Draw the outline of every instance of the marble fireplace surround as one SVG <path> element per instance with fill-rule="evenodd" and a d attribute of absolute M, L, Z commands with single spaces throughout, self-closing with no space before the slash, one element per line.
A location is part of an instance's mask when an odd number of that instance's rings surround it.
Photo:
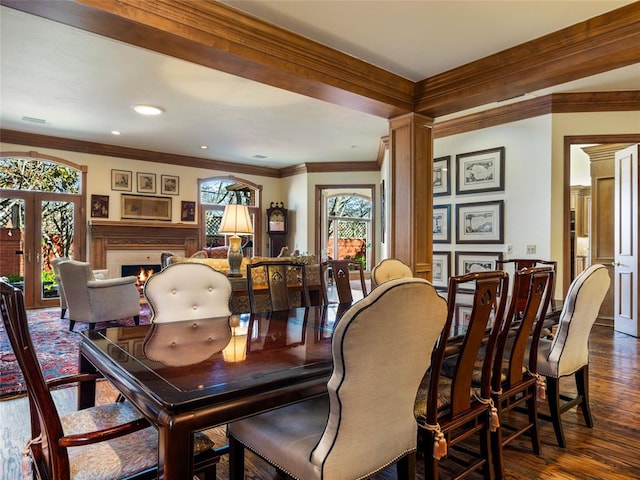
<path fill-rule="evenodd" d="M 201 227 L 197 224 L 184 224 L 149 222 L 123 222 L 91 221 L 89 227 L 90 263 L 94 269 L 108 269 L 107 277 L 112 278 L 121 276 L 121 266 L 135 264 L 160 264 L 160 254 L 164 251 L 170 251 L 177 255 L 190 256 L 198 250 Z"/>

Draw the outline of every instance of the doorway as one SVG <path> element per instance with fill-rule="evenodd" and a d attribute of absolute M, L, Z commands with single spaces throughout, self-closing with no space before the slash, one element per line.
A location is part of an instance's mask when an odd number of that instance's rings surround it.
<path fill-rule="evenodd" d="M 0 176 L 0 241 L 2 256 L 0 263 L 0 276 L 6 277 L 10 283 L 23 291 L 26 308 L 38 308 L 59 305 L 59 290 L 51 266 L 51 259 L 64 256 L 84 260 L 86 255 L 83 212 L 84 200 L 80 192 L 84 174 L 82 170 L 50 161 L 50 158 L 23 158 L 18 154 L 2 154 Z M 59 175 L 64 175 L 67 180 L 61 181 Z M 51 191 L 38 191 L 47 189 Z"/>

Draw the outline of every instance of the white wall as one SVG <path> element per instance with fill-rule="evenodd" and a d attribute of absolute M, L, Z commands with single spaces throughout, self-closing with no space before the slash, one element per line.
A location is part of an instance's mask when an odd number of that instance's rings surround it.
<path fill-rule="evenodd" d="M 451 155 L 450 168 L 451 196 L 434 197 L 434 205 L 451 204 L 451 244 L 434 244 L 434 251 L 446 251 L 503 252 L 506 257 L 548 258 L 550 254 L 550 231 L 551 148 L 551 115 L 547 115 L 502 125 L 434 140 L 434 158 Z M 457 168 L 456 155 L 493 148 L 505 146 L 505 192 L 492 192 L 476 194 L 456 194 L 456 182 Z M 504 244 L 456 244 L 456 205 L 504 199 Z M 536 254 L 526 255 L 526 245 L 536 245 Z M 507 245 L 511 245 L 512 253 L 507 253 Z M 452 267 L 452 273 L 456 272 L 455 263 Z"/>

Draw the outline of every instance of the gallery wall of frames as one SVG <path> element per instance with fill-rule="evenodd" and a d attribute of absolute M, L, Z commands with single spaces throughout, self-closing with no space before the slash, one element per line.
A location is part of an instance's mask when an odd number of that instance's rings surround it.
<path fill-rule="evenodd" d="M 446 289 L 449 276 L 496 269 L 496 260 L 501 260 L 504 247 L 505 189 L 505 147 L 501 146 L 478 151 L 457 153 L 434 158 L 433 185 L 434 204 L 433 209 L 433 285 L 440 289 Z"/>

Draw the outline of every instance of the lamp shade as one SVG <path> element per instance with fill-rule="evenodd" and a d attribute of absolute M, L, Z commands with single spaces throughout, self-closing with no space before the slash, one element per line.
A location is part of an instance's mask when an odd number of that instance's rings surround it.
<path fill-rule="evenodd" d="M 230 204 L 225 206 L 225 208 L 219 230 L 219 233 L 223 234 L 236 235 L 240 234 L 244 235 L 253 233 L 253 228 L 247 205 Z"/>

